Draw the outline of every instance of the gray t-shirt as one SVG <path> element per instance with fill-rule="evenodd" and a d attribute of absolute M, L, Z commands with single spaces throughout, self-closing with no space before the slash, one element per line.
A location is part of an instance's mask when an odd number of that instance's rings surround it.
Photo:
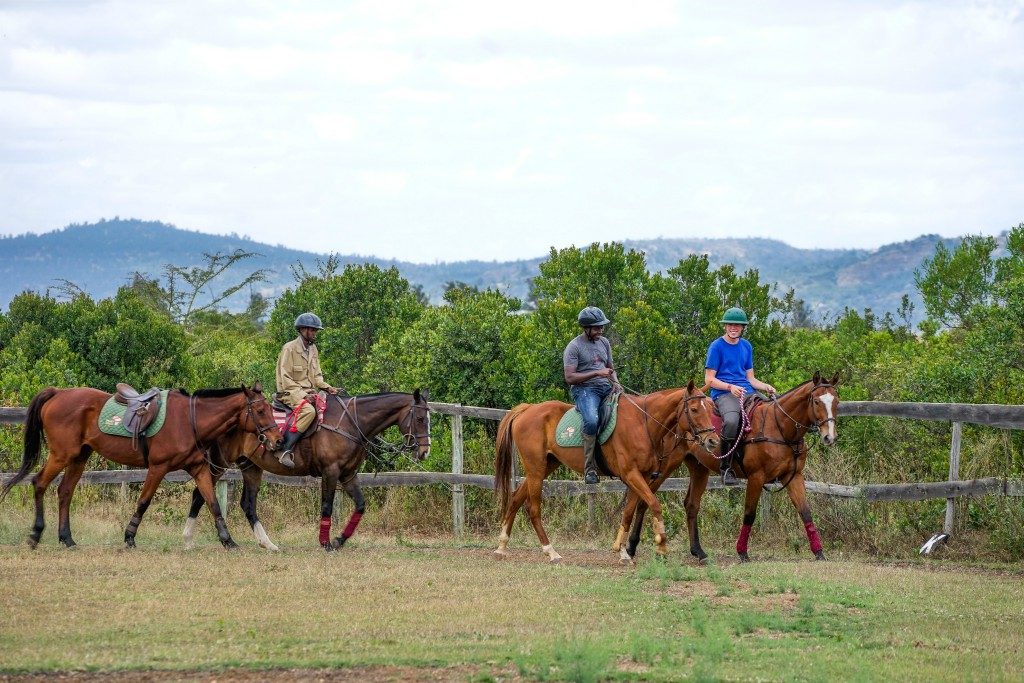
<path fill-rule="evenodd" d="M 563 353 L 563 367 L 567 367 L 578 372 L 588 372 L 599 369 L 612 367 L 612 354 L 610 342 L 603 336 L 598 338 L 596 342 L 588 339 L 585 333 L 582 333 L 569 342 Z M 574 386 L 601 387 L 611 387 L 611 380 L 606 377 L 596 377 Z"/>

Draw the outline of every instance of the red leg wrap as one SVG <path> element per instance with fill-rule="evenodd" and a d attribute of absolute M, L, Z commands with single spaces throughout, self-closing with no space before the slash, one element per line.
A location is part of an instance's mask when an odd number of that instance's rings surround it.
<path fill-rule="evenodd" d="M 805 528 L 812 552 L 817 553 L 822 550 L 822 542 L 819 533 L 814 524 L 813 521 L 805 522 Z"/>
<path fill-rule="evenodd" d="M 347 539 L 352 536 L 364 513 L 357 512 L 353 512 L 342 534 L 343 538 Z"/>
<path fill-rule="evenodd" d="M 736 546 L 736 551 L 741 554 L 746 553 L 748 548 L 748 540 L 753 526 L 745 524 L 742 525 L 740 534 Z"/>
<path fill-rule="evenodd" d="M 330 541 L 331 517 L 329 516 L 321 517 L 320 525 L 319 540 L 322 545 Z"/>

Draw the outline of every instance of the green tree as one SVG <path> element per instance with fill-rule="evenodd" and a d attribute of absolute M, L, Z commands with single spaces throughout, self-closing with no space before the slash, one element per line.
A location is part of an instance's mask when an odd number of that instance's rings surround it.
<path fill-rule="evenodd" d="M 975 310 L 991 303 L 995 265 L 992 257 L 997 245 L 993 237 L 979 235 L 966 237 L 951 253 L 941 241 L 937 244 L 934 255 L 914 271 L 915 283 L 922 296 L 927 315 L 932 319 L 948 327 L 966 327 L 972 326 Z"/>

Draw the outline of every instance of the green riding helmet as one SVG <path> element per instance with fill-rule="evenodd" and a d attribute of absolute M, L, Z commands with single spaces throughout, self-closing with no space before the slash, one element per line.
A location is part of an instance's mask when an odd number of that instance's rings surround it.
<path fill-rule="evenodd" d="M 603 311 L 597 307 L 589 306 L 582 309 L 578 315 L 578 324 L 582 327 L 589 327 L 604 326 L 610 324 L 610 320 L 608 320 Z"/>
<path fill-rule="evenodd" d="M 300 314 L 296 319 L 294 325 L 297 330 L 306 327 L 320 330 L 324 328 L 320 318 L 316 314 L 309 312 Z"/>
<path fill-rule="evenodd" d="M 723 317 L 720 321 L 721 324 L 734 324 L 749 325 L 749 321 L 744 311 L 738 307 L 731 307 L 724 313 Z"/>

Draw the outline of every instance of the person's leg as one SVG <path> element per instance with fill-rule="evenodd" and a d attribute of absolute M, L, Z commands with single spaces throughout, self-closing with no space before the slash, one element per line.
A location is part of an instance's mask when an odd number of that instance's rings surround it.
<path fill-rule="evenodd" d="M 720 467 L 722 478 L 722 484 L 731 485 L 739 483 L 731 469 L 734 453 L 737 447 L 737 440 L 742 437 L 739 433 L 741 417 L 740 413 L 741 407 L 740 400 L 729 392 L 717 397 L 714 401 L 723 421 L 720 448 L 720 455 L 726 456 L 720 460 Z"/>
<path fill-rule="evenodd" d="M 598 424 L 598 413 L 601 399 L 599 393 L 588 387 L 574 387 L 572 393 L 576 406 L 582 417 L 582 439 L 584 455 L 584 479 L 587 484 L 598 484 L 598 476 L 595 456 Z"/>
<path fill-rule="evenodd" d="M 279 462 L 286 467 L 290 468 L 294 467 L 293 450 L 302 435 L 311 424 L 316 415 L 315 409 L 311 403 L 307 402 L 302 405 L 293 430 L 287 430 L 285 441 L 279 458 Z"/>

